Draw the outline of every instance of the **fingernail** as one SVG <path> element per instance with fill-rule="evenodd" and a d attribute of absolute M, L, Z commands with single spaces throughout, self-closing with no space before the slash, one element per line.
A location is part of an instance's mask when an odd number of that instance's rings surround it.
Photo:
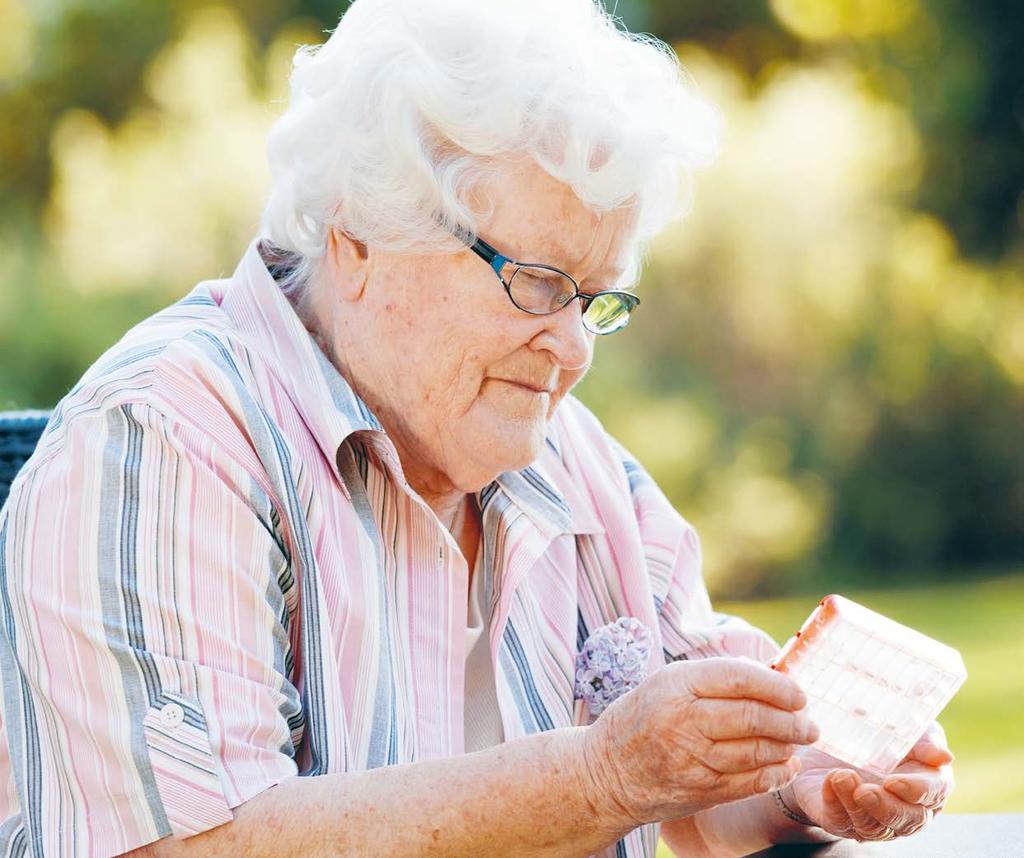
<path fill-rule="evenodd" d="M 808 718 L 801 716 L 797 722 L 799 726 L 800 736 L 801 743 L 812 743 L 817 740 L 820 731 L 815 723 Z"/>
<path fill-rule="evenodd" d="M 871 790 L 859 796 L 857 800 L 860 804 L 870 809 L 874 809 L 880 804 L 880 800 L 875 791 Z"/>
<path fill-rule="evenodd" d="M 835 777 L 835 783 L 845 788 L 851 788 L 854 784 L 854 779 L 852 774 L 848 772 L 843 772 Z"/>
<path fill-rule="evenodd" d="M 908 787 L 908 783 L 903 780 L 898 779 L 896 780 L 889 781 L 884 785 L 887 787 L 891 787 L 899 791 L 903 791 Z"/>

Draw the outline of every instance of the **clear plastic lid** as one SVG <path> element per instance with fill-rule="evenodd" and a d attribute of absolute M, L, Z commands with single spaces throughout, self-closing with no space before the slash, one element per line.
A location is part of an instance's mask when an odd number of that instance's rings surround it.
<path fill-rule="evenodd" d="M 808 696 L 807 713 L 822 731 L 815 747 L 851 765 L 881 776 L 891 773 L 965 681 L 967 673 L 959 651 L 835 593 L 823 598 L 797 634 L 786 643 L 772 667 L 793 677 Z"/>

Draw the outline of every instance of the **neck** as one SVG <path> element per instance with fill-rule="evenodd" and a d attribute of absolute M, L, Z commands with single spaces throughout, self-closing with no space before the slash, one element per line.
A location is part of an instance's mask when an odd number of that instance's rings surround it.
<path fill-rule="evenodd" d="M 410 484 L 433 511 L 443 526 L 457 537 L 455 530 L 460 511 L 466 502 L 468 495 L 459 491 L 443 494 L 433 494 L 417 489 L 415 485 Z"/>
<path fill-rule="evenodd" d="M 352 359 L 339 348 L 337 338 L 329 333 L 337 330 L 336 320 L 328 313 L 324 320 L 324 307 L 318 307 L 320 295 L 314 293 L 312 306 L 303 320 L 304 325 L 327 357 L 354 391 L 371 409 L 380 421 L 395 447 L 408 483 L 433 511 L 444 527 L 452 532 L 467 496 L 465 492 L 457 488 L 443 475 L 423 470 L 420 466 L 421 457 L 409 453 L 403 426 L 373 394 L 371 390 L 357 380 Z"/>

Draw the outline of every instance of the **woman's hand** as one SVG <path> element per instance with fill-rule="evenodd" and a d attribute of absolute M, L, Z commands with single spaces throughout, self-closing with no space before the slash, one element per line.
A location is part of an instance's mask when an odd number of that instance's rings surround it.
<path fill-rule="evenodd" d="M 705 808 L 775 790 L 790 782 L 801 766 L 795 747 L 815 741 L 819 732 L 802 711 L 807 698 L 791 678 L 748 658 L 710 658 L 670 663 L 647 678 L 638 688 L 615 701 L 585 732 L 584 749 L 590 787 L 600 803 L 624 814 L 636 824 L 690 815 Z"/>
<path fill-rule="evenodd" d="M 841 837 L 859 840 L 889 840 L 915 833 L 927 824 L 942 808 L 955 785 L 951 765 L 954 757 L 948 748 L 944 731 L 937 721 L 932 723 L 894 772 L 882 779 L 863 771 L 846 765 L 832 756 L 812 748 L 801 749 L 802 769 L 794 781 L 781 792 L 785 803 L 817 824 L 826 831 Z"/>

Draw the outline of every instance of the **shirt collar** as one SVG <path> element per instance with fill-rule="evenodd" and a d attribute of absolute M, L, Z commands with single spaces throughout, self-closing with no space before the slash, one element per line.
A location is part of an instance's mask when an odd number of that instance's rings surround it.
<path fill-rule="evenodd" d="M 343 488 L 347 491 L 337 463 L 337 451 L 349 436 L 362 430 L 386 436 L 382 424 L 322 351 L 268 271 L 254 239 L 245 252 L 220 303 L 222 311 L 230 318 L 238 331 L 271 358 L 271 364 Z M 549 437 L 542 455 L 527 469 L 500 474 L 493 483 L 479 493 L 483 505 L 496 489 L 502 490 L 542 533 L 552 538 L 565 533 L 594 533 L 603 531 L 591 501 L 582 494 L 563 464 L 554 437 Z"/>
<path fill-rule="evenodd" d="M 550 429 L 543 454 L 530 466 L 520 471 L 500 474 L 492 485 L 498 486 L 533 523 L 539 531 L 551 538 L 568 533 L 576 534 L 601 533 L 604 529 L 593 503 L 582 491 L 563 463 Z M 485 502 L 486 490 L 481 495 L 481 503 Z"/>
<path fill-rule="evenodd" d="M 342 486 L 344 482 L 337 465 L 337 452 L 342 443 L 354 432 L 363 431 L 383 433 L 383 426 L 362 399 L 356 394 L 322 351 L 270 274 L 259 252 L 257 238 L 249 246 L 241 260 L 220 303 L 222 311 L 230 318 L 236 329 L 270 359 L 268 363 L 278 377 L 301 418 L 306 424 Z"/>

